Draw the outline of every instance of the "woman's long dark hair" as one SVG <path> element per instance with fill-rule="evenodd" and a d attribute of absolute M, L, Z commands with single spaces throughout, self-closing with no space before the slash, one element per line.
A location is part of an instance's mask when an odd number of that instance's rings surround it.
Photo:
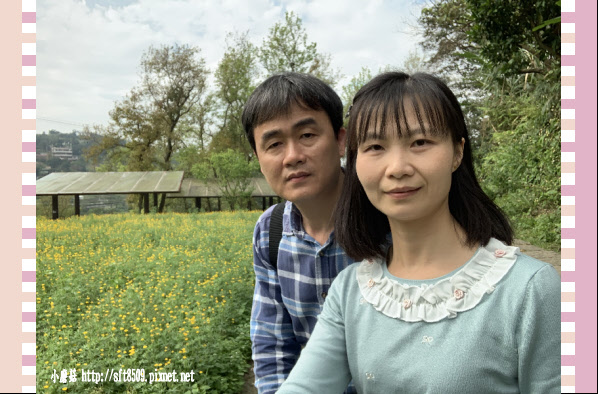
<path fill-rule="evenodd" d="M 387 216 L 371 204 L 357 176 L 355 166 L 358 147 L 365 139 L 366 135 L 374 130 L 377 137 L 384 137 L 387 127 L 380 127 L 394 121 L 399 136 L 411 134 L 405 116 L 408 110 L 416 114 L 423 134 L 446 135 L 456 144 L 465 139 L 461 165 L 454 171 L 448 198 L 450 213 L 465 231 L 467 246 L 486 245 L 492 236 L 508 244 L 512 243 L 513 233 L 507 218 L 483 191 L 475 176 L 468 133 L 461 107 L 451 90 L 439 79 L 429 74 L 419 73 L 411 75 L 400 72 L 387 72 L 377 76 L 360 89 L 353 100 L 347 132 L 347 160 L 343 190 L 336 209 L 335 220 L 335 231 L 337 239 L 347 254 L 357 261 L 368 258 L 383 257 L 390 227 Z"/>

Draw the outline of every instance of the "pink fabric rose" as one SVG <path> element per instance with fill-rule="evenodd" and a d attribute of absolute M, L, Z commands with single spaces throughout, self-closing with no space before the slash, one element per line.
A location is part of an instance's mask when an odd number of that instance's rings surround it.
<path fill-rule="evenodd" d="M 505 250 L 497 249 L 494 253 L 495 257 L 499 258 L 504 256 L 506 253 L 506 251 Z"/>

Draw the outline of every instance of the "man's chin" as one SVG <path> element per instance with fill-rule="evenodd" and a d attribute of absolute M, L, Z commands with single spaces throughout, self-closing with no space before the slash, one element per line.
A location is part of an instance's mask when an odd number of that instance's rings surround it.
<path fill-rule="evenodd" d="M 307 203 L 311 202 L 317 199 L 317 194 L 310 190 L 293 190 L 291 191 L 286 191 L 279 194 L 284 200 L 290 201 L 296 204 Z"/>

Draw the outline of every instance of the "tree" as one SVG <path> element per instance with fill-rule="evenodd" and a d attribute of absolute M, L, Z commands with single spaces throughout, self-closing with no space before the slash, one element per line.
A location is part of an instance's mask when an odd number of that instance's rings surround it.
<path fill-rule="evenodd" d="M 244 153 L 248 160 L 252 156 L 252 150 L 247 141 L 241 119 L 244 105 L 255 88 L 255 81 L 259 73 L 257 54 L 258 50 L 247 38 L 247 32 L 240 34 L 228 34 L 226 40 L 226 50 L 214 75 L 216 87 L 215 97 L 218 105 L 218 110 L 215 116 L 219 120 L 218 131 L 211 142 L 211 151 L 220 152 L 230 148 Z"/>
<path fill-rule="evenodd" d="M 151 106 L 155 111 L 155 119 L 157 128 L 161 129 L 159 142 L 162 146 L 163 170 L 172 170 L 171 159 L 174 152 L 182 142 L 184 135 L 176 129 L 180 120 L 190 112 L 194 106 L 198 105 L 206 88 L 206 80 L 208 73 L 203 58 L 196 58 L 199 53 L 199 48 L 175 45 L 173 46 L 164 46 L 160 48 L 150 47 L 142 58 L 143 81 L 142 86 Z"/>
<path fill-rule="evenodd" d="M 413 50 L 408 53 L 407 57 L 401 65 L 400 70 L 408 74 L 412 74 L 420 72 L 429 72 L 429 67 L 426 61 L 425 57 L 416 50 Z"/>
<path fill-rule="evenodd" d="M 188 125 L 193 116 L 199 116 L 197 107 L 206 103 L 204 96 L 208 72 L 205 66 L 205 61 L 199 56 L 199 48 L 176 45 L 171 46 L 151 47 L 143 54 L 141 61 L 141 83 L 130 92 L 123 100 L 116 103 L 114 108 L 110 113 L 111 121 L 108 126 L 97 126 L 86 128 L 85 133 L 88 139 L 94 139 L 94 133 L 103 135 L 86 152 L 87 157 L 96 162 L 102 155 L 106 155 L 113 167 L 136 171 L 159 169 L 167 171 L 173 169 L 173 154 L 184 145 L 184 141 L 191 129 Z M 165 204 L 165 194 L 162 194 L 158 211 L 162 212 Z"/>
<path fill-rule="evenodd" d="M 360 71 L 356 76 L 352 77 L 348 84 L 342 87 L 341 99 L 344 105 L 343 109 L 345 115 L 349 114 L 349 109 L 352 104 L 355 94 L 368 82 L 372 79 L 371 70 L 367 67 L 362 67 Z M 347 116 L 344 120 L 345 128 L 347 124 Z"/>
<path fill-rule="evenodd" d="M 429 55 L 428 62 L 430 67 L 437 73 L 447 77 L 453 74 L 467 75 L 472 73 L 478 66 L 472 61 L 471 57 L 464 56 L 465 53 L 476 53 L 478 49 L 477 43 L 470 40 L 469 33 L 473 25 L 469 9 L 465 0 L 436 0 L 429 7 L 423 8 L 418 21 L 423 30 L 422 34 L 424 38 L 421 43 L 424 52 Z"/>
<path fill-rule="evenodd" d="M 511 218 L 518 236 L 539 244 L 558 249 L 558 234 L 560 211 L 559 188 L 560 139 L 559 130 L 560 106 L 560 26 L 557 22 L 559 2 L 552 0 L 519 0 L 501 1 L 479 0 L 438 0 L 423 10 L 419 20 L 424 32 L 423 48 L 428 51 L 431 66 L 440 71 L 456 89 L 470 128 L 476 163 L 484 189 L 506 212 Z"/>
<path fill-rule="evenodd" d="M 511 74 L 523 74 L 536 73 L 545 74 L 556 67 L 560 67 L 560 46 L 561 42 L 560 23 L 551 23 L 560 13 L 560 1 L 552 0 L 539 0 L 535 1 L 523 0 L 500 1 L 480 0 L 466 0 L 473 23 L 469 33 L 473 40 L 480 43 L 481 54 L 492 63 L 500 65 L 502 73 Z"/>
<path fill-rule="evenodd" d="M 259 57 L 263 66 L 269 75 L 286 71 L 306 73 L 312 74 L 333 86 L 340 77 L 339 71 L 331 68 L 330 63 L 330 55 L 318 52 L 316 42 L 308 42 L 307 34 L 302 25 L 302 20 L 293 12 L 286 12 L 284 22 L 275 24 L 270 30 L 268 37 L 264 41 L 259 50 Z"/>
<path fill-rule="evenodd" d="M 259 164 L 254 160 L 248 161 L 243 153 L 228 148 L 225 152 L 212 153 L 207 162 L 199 163 L 193 167 L 193 173 L 196 178 L 205 180 L 212 179 L 216 181 L 224 198 L 228 203 L 232 211 L 237 207 L 244 207 L 251 196 L 252 191 L 251 186 L 251 177 L 256 175 L 259 169 Z"/>

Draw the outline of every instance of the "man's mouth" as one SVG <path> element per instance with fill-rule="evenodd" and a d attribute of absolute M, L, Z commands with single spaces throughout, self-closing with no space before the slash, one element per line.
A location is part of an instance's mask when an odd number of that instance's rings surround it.
<path fill-rule="evenodd" d="M 304 179 L 310 175 L 309 173 L 305 172 L 295 172 L 297 173 L 293 173 L 288 176 L 287 177 L 287 181 L 299 181 Z"/>

